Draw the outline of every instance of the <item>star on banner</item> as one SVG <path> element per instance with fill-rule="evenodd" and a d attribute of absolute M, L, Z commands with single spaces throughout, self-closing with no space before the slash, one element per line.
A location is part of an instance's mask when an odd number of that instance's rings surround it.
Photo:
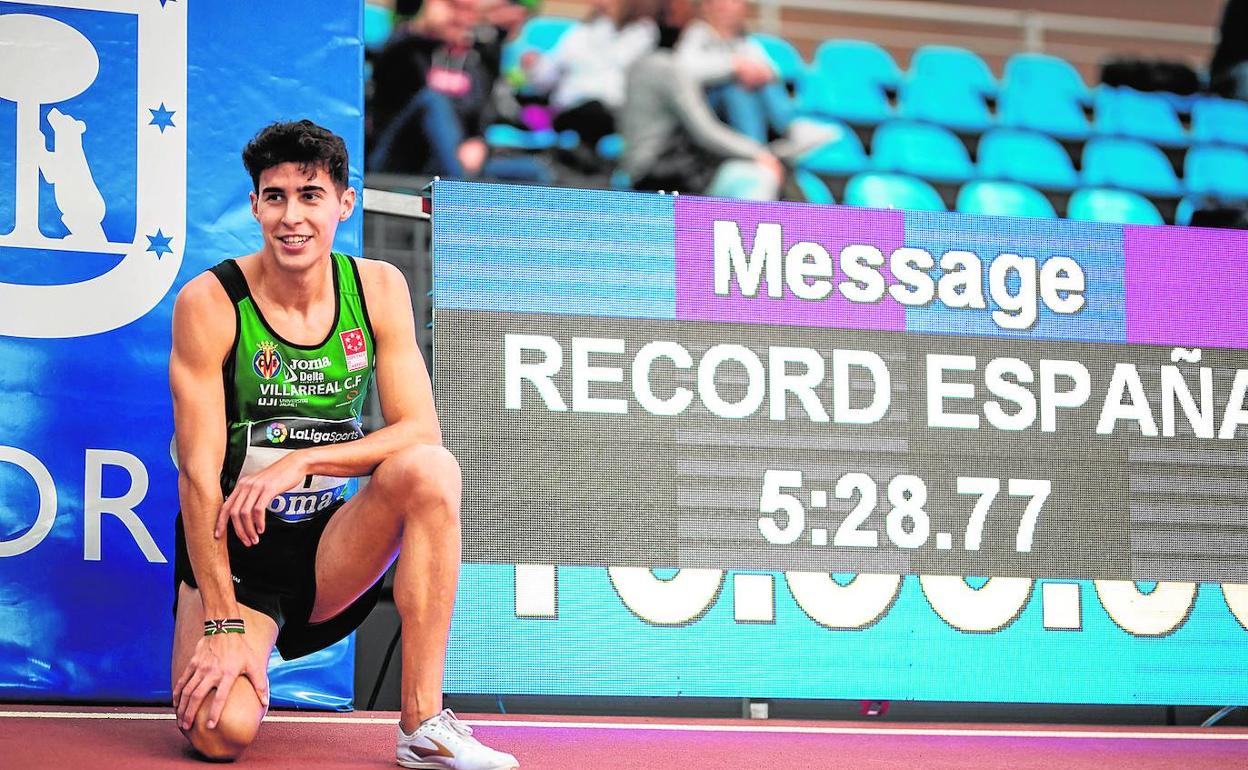
<path fill-rule="evenodd" d="M 166 7 L 167 2 L 176 2 L 176 0 L 160 0 L 160 2 L 162 6 L 162 8 Z"/>
<path fill-rule="evenodd" d="M 162 101 L 158 108 L 148 108 L 152 114 L 152 118 L 148 125 L 153 125 L 158 126 L 162 135 L 167 127 L 176 127 L 172 118 L 176 111 L 167 109 L 163 101 Z"/>
<path fill-rule="evenodd" d="M 155 235 L 145 235 L 149 241 L 149 246 L 146 251 L 154 252 L 158 260 L 165 254 L 170 254 L 174 252 L 169 245 L 172 239 L 172 236 L 165 236 L 159 227 Z"/>

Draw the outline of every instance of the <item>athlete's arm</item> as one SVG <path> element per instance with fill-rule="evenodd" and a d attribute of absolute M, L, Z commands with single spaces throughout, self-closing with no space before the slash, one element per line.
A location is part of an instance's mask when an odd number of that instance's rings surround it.
<path fill-rule="evenodd" d="M 376 377 L 381 410 L 387 425 L 360 440 L 293 451 L 261 472 L 240 479 L 217 518 L 216 531 L 223 534 L 230 519 L 262 533 L 266 507 L 274 497 L 298 485 L 307 475 L 366 476 L 384 460 L 407 447 L 420 444 L 441 444 L 441 433 L 433 401 L 432 387 L 416 338 L 410 292 L 403 274 L 390 263 L 357 259 L 374 337 Z"/>
<path fill-rule="evenodd" d="M 173 340 L 170 369 L 179 470 L 179 495 L 187 549 L 207 620 L 240 617 L 231 579 L 226 539 L 214 537 L 214 524 L 222 502 L 220 476 L 226 448 L 226 418 L 221 365 L 233 345 L 235 318 L 229 299 L 215 277 L 205 273 L 187 284 L 176 299 L 173 315 Z M 216 724 L 235 679 L 240 675 L 249 677 L 262 703 L 268 704 L 266 661 L 257 660 L 238 634 L 223 634 L 203 637 L 173 689 L 173 698 L 180 726 L 188 730 L 200 707 L 215 689 L 208 720 L 210 728 Z"/>

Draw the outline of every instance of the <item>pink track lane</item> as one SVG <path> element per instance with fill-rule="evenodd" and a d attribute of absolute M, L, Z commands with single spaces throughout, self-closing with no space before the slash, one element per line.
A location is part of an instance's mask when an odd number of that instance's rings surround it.
<path fill-rule="evenodd" d="M 475 733 L 487 743 L 515 753 L 525 770 L 746 770 L 826 770 L 840 768 L 975 768 L 979 770 L 1054 768 L 1072 770 L 1224 768 L 1248 768 L 1248 730 L 1233 728 L 1214 729 L 971 725 L 925 725 L 771 721 L 584 718 L 478 715 L 464 718 L 479 723 Z M 0 706 L 0 767 L 27 768 L 112 767 L 149 768 L 206 766 L 192 757 L 166 710 L 74 707 Z M 376 768 L 392 766 L 396 713 L 374 712 L 340 715 L 274 712 L 257 740 L 238 765 L 249 768 Z M 69 717 L 78 713 L 124 715 L 146 713 L 155 719 Z M 845 730 L 841 733 L 771 731 L 786 728 L 801 730 Z M 951 730 L 958 734 L 924 734 L 932 730 Z M 56 712 L 63 718 L 37 715 Z"/>

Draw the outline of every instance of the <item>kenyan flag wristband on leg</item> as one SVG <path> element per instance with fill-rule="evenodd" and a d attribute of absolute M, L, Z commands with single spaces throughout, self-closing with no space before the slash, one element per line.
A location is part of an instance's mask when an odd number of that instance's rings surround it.
<path fill-rule="evenodd" d="M 213 619 L 204 621 L 204 635 L 207 636 L 225 633 L 245 633 L 244 620 L 235 618 L 237 619 Z"/>

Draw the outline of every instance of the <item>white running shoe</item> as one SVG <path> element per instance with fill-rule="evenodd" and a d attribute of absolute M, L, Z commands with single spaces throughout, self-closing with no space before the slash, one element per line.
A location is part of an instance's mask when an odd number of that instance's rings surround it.
<path fill-rule="evenodd" d="M 459 720 L 449 708 L 424 722 L 411 734 L 405 733 L 400 726 L 395 759 L 399 765 L 408 768 L 419 768 L 431 770 L 518 770 L 520 763 L 511 755 L 491 749 L 472 737 L 472 728 Z"/>

